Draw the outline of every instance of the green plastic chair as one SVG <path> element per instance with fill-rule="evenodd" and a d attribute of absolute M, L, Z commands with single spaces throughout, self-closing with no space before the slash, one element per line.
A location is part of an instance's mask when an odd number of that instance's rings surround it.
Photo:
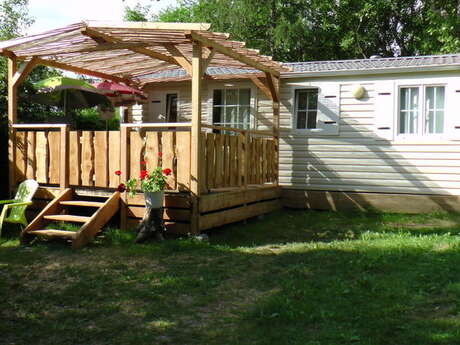
<path fill-rule="evenodd" d="M 0 215 L 0 237 L 2 232 L 3 222 L 7 222 L 11 223 L 20 224 L 26 227 L 28 224 L 25 214 L 26 209 L 28 205 L 32 204 L 32 199 L 38 187 L 38 183 L 34 180 L 30 179 L 26 180 L 19 184 L 15 199 L 10 200 L 6 200 L 0 201 L 0 205 L 4 205 L 2 211 Z"/>

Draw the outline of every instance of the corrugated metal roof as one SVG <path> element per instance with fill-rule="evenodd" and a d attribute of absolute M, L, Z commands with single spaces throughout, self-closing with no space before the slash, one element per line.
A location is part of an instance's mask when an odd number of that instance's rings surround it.
<path fill-rule="evenodd" d="M 445 55 L 415 56 L 405 57 L 381 58 L 358 59 L 342 60 L 299 62 L 295 62 L 283 63 L 283 66 L 288 67 L 291 71 L 282 73 L 282 76 L 289 77 L 290 74 L 294 74 L 303 73 L 307 74 L 323 73 L 334 74 L 334 72 L 342 73 L 362 71 L 363 72 L 391 72 L 392 69 L 408 69 L 419 69 L 437 67 L 458 66 L 460 69 L 460 54 L 447 54 Z M 138 77 L 141 79 L 149 79 L 149 81 L 162 80 L 188 76 L 183 68 L 175 68 L 177 69 L 166 70 Z M 260 71 L 253 69 L 243 69 L 227 67 L 209 67 L 206 73 L 212 76 L 221 75 L 239 75 L 249 73 L 260 73 Z"/>
<path fill-rule="evenodd" d="M 403 68 L 454 66 L 460 66 L 460 54 L 450 54 L 448 55 L 412 56 L 408 57 L 379 58 L 344 60 L 321 61 L 303 62 L 283 63 L 284 66 L 291 68 L 291 72 L 286 72 L 282 74 L 309 72 L 361 71 L 374 70 L 402 69 Z"/>
<path fill-rule="evenodd" d="M 230 75 L 235 74 L 241 75 L 239 74 L 256 73 L 260 73 L 260 71 L 253 69 L 244 69 L 225 67 L 208 67 L 206 71 L 207 74 L 212 76 L 215 75 Z M 165 70 L 146 75 L 139 77 L 141 79 L 153 79 L 151 80 L 160 79 L 165 79 L 172 78 L 185 77 L 187 74 L 185 70 L 181 68 L 176 68 L 178 69 Z"/>

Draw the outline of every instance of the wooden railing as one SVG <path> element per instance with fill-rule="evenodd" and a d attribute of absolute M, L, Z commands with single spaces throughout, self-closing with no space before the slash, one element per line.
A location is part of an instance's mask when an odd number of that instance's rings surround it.
<path fill-rule="evenodd" d="M 190 186 L 190 133 L 185 125 L 176 126 L 186 131 L 180 131 L 171 124 L 167 126 L 147 124 L 133 126 L 129 125 L 123 126 L 121 131 L 68 131 L 67 125 L 15 125 L 15 180 L 18 182 L 28 178 L 36 179 L 40 184 L 77 186 L 82 187 L 116 188 L 123 181 L 131 177 L 139 177 L 142 168 L 141 161 L 146 161 L 147 171 L 161 165 L 163 169 L 169 168 L 172 172 L 167 181 L 167 190 L 188 190 Z M 114 174 L 116 170 L 121 170 L 121 177 Z"/>
<path fill-rule="evenodd" d="M 233 187 L 240 187 L 244 188 L 251 184 L 258 185 L 275 182 L 277 177 L 276 156 L 276 147 L 272 132 L 252 130 L 246 130 L 208 125 L 202 125 L 203 128 L 211 129 L 215 132 L 225 133 L 226 134 L 207 133 L 203 133 L 202 155 L 204 158 L 202 161 L 204 174 L 201 181 L 202 191 L 204 192 L 215 189 L 223 189 Z"/>
<path fill-rule="evenodd" d="M 107 188 L 115 188 L 129 177 L 139 177 L 142 166 L 141 161 L 146 161 L 146 169 L 150 170 L 160 165 L 163 169 L 168 168 L 173 170 L 167 181 L 167 190 L 189 191 L 191 183 L 191 136 L 189 123 L 122 124 L 120 131 L 69 131 L 68 125 L 14 125 L 15 181 L 19 182 L 27 178 L 33 178 L 43 185 L 58 185 L 64 188 L 69 186 Z M 245 188 L 249 185 L 255 184 L 259 185 L 275 182 L 277 177 L 276 156 L 276 145 L 271 132 L 263 131 L 251 131 L 203 125 L 207 133 L 202 132 L 202 143 L 199 157 L 202 171 L 200 183 L 202 194 L 216 189 L 237 187 Z M 122 176 L 115 175 L 116 170 L 121 170 Z"/>

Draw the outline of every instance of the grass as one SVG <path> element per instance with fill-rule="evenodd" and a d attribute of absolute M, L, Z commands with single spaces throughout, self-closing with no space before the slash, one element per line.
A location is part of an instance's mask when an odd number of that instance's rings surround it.
<path fill-rule="evenodd" d="M 293 211 L 284 210 L 270 215 L 261 220 L 230 226 L 211 232 L 209 244 L 186 238 L 144 245 L 132 245 L 133 235 L 110 229 L 97 243 L 80 251 L 73 251 L 60 244 L 40 244 L 27 248 L 20 247 L 15 236 L 2 240 L 0 248 L 0 344 L 137 344 L 255 344 L 333 345 L 338 344 L 411 344 L 460 344 L 460 215 L 443 213 L 424 215 L 405 215 L 370 213 L 344 213 Z"/>

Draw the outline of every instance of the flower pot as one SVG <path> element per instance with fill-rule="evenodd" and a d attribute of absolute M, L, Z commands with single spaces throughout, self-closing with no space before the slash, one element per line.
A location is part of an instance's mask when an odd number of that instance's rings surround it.
<path fill-rule="evenodd" d="M 145 200 L 146 207 L 154 209 L 157 208 L 161 208 L 163 205 L 163 191 L 158 191 L 160 192 L 144 192 Z"/>

